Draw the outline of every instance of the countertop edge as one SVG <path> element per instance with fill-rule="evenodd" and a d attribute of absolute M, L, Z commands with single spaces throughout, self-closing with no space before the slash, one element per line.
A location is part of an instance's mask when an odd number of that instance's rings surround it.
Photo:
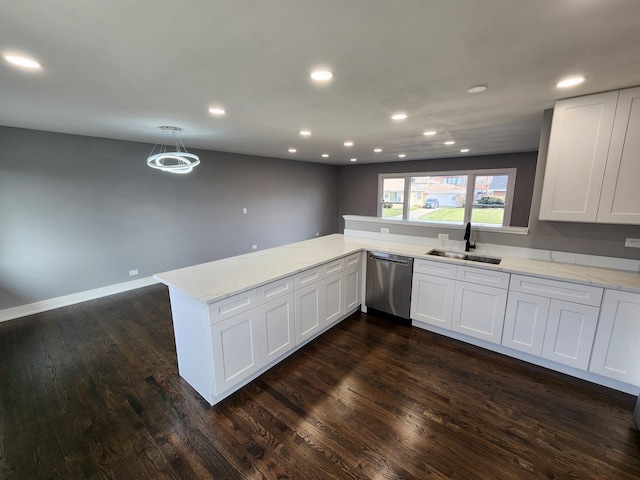
<path fill-rule="evenodd" d="M 259 252 L 255 252 L 156 274 L 152 277 L 169 287 L 174 288 L 199 301 L 208 304 L 245 292 L 299 273 L 345 256 L 364 251 L 376 251 L 407 256 L 419 259 L 465 266 L 566 282 L 634 293 L 640 293 L 640 273 L 599 267 L 587 267 L 550 261 L 527 259 L 504 256 L 500 265 L 480 264 L 463 260 L 430 256 L 426 253 L 433 247 L 395 242 L 385 242 L 336 234 L 281 246 Z M 301 247 L 315 248 L 314 241 L 318 241 L 317 248 L 326 247 L 337 248 L 342 247 L 341 251 L 327 255 L 315 255 L 313 261 L 301 261 L 291 269 L 284 268 L 275 275 L 268 277 L 256 271 L 250 273 L 261 278 L 258 282 L 251 281 L 236 288 L 218 292 L 213 287 L 210 293 L 200 295 L 191 291 L 171 277 L 188 275 L 207 265 L 214 266 L 220 262 L 231 263 L 236 259 L 250 262 L 254 257 L 256 265 L 259 258 L 278 253 L 283 254 L 288 249 L 297 249 Z M 634 276 L 638 286 L 626 285 L 622 283 L 614 283 L 601 277 L 620 275 Z M 547 266 L 557 271 L 545 273 L 524 267 L 519 268 L 515 265 L 509 265 L 510 262 L 535 264 L 539 267 Z"/>

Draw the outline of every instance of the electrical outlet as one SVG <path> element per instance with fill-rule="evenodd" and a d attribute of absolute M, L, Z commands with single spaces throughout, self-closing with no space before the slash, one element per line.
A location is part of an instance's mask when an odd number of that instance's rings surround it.
<path fill-rule="evenodd" d="M 381 229 L 381 233 L 385 234 L 389 234 L 389 228 L 382 227 Z"/>
<path fill-rule="evenodd" d="M 625 247 L 638 248 L 640 248 L 640 239 L 634 238 L 626 238 L 625 245 Z"/>
<path fill-rule="evenodd" d="M 444 234 L 440 233 L 439 235 L 438 233 L 438 239 L 441 240 L 449 240 L 449 236 L 448 234 Z"/>
<path fill-rule="evenodd" d="M 243 208 L 243 214 L 245 214 L 245 216 L 248 212 L 247 208 Z"/>
<path fill-rule="evenodd" d="M 591 259 L 590 255 L 578 254 L 576 254 L 575 259 L 575 263 L 579 265 L 589 265 L 591 260 Z"/>
<path fill-rule="evenodd" d="M 259 247 L 258 246 L 254 244 L 253 246 L 252 244 L 252 249 L 255 250 Z"/>
<path fill-rule="evenodd" d="M 317 237 L 321 234 L 318 232 L 316 232 L 315 235 Z"/>
<path fill-rule="evenodd" d="M 130 270 L 129 272 L 129 276 L 135 276 L 139 274 L 139 273 L 138 269 L 133 269 L 135 270 Z"/>

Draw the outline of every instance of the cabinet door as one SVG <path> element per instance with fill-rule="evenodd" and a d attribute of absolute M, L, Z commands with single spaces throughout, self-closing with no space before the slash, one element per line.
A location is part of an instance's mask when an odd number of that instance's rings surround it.
<path fill-rule="evenodd" d="M 345 275 L 345 313 L 356 309 L 361 303 L 360 297 L 361 287 L 361 266 L 358 264 L 347 268 Z"/>
<path fill-rule="evenodd" d="M 325 316 L 325 302 L 324 295 L 325 289 L 322 282 L 317 282 L 300 289 L 294 291 L 295 315 L 295 327 L 296 343 L 298 344 L 305 340 L 314 336 L 322 329 Z"/>
<path fill-rule="evenodd" d="M 344 294 L 345 290 L 344 275 L 340 272 L 339 274 L 331 276 L 323 281 L 325 306 L 324 311 L 324 319 L 322 327 L 329 325 L 339 320 L 344 316 L 345 310 L 345 301 Z"/>
<path fill-rule="evenodd" d="M 602 306 L 589 369 L 592 372 L 611 378 L 635 385 L 640 385 L 640 295 L 626 292 L 607 290 Z"/>
<path fill-rule="evenodd" d="M 257 309 L 253 309 L 222 321 L 211 326 L 212 342 L 216 388 L 216 395 L 220 394 L 232 387 L 262 367 L 260 345 L 258 337 L 258 316 Z"/>
<path fill-rule="evenodd" d="M 563 100 L 556 102 L 553 116 L 539 218 L 545 220 L 588 222 L 596 222 L 598 207 L 618 96 L 616 91 Z"/>
<path fill-rule="evenodd" d="M 550 299 L 543 297 L 517 292 L 509 292 L 506 310 L 502 341 L 504 346 L 538 356 L 542 355 L 542 350 L 550 303 Z"/>
<path fill-rule="evenodd" d="M 455 290 L 455 280 L 452 279 L 417 273 L 413 275 L 411 299 L 411 309 L 410 316 L 412 320 L 433 325 L 447 329 L 451 329 L 452 323 L 453 309 Z"/>
<path fill-rule="evenodd" d="M 551 300 L 543 347 L 542 357 L 583 370 L 587 370 L 591 353 L 600 308 L 556 300 Z"/>
<path fill-rule="evenodd" d="M 452 324 L 452 330 L 497 344 L 501 343 L 502 334 L 507 296 L 507 291 L 500 288 L 457 281 L 456 283 Z"/>
<path fill-rule="evenodd" d="M 260 341 L 263 364 L 267 364 L 271 362 L 295 347 L 294 302 L 293 294 L 291 293 L 262 305 L 258 308 L 258 312 L 260 332 Z"/>
<path fill-rule="evenodd" d="M 640 224 L 640 196 L 638 192 L 638 182 L 640 175 L 640 87 L 620 91 L 605 172 L 597 218 L 598 222 L 607 223 L 630 224 Z"/>

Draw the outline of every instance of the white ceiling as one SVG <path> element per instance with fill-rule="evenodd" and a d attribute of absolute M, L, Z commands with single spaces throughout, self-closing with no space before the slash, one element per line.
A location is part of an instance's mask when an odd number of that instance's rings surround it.
<path fill-rule="evenodd" d="M 3 0 L 0 9 L 0 52 L 26 53 L 44 66 L 40 72 L 27 72 L 0 61 L 0 125 L 155 143 L 161 139 L 159 125 L 183 127 L 181 138 L 187 147 L 345 165 L 355 156 L 359 163 L 398 160 L 398 154 L 406 153 L 404 160 L 458 156 L 461 148 L 470 148 L 469 155 L 537 150 L 543 109 L 551 108 L 555 99 L 640 84 L 640 0 L 109 0 Z M 327 66 L 336 73 L 332 83 L 319 87 L 308 78 L 315 66 Z M 570 90 L 555 89 L 557 80 L 576 73 L 588 76 L 587 82 Z M 210 115 L 207 108 L 222 104 L 228 113 L 221 119 Z M 487 92 L 471 95 L 466 88 L 476 84 L 487 84 Z M 405 121 L 391 121 L 390 115 L 401 110 L 410 116 Z M 440 132 L 431 138 L 421 134 L 428 128 Z M 312 130 L 309 138 L 299 137 L 300 129 Z M 354 140 L 355 146 L 347 150 L 344 140 Z M 458 142 L 453 146 L 442 145 L 448 139 Z M 286 152 L 291 146 L 298 149 L 296 155 Z"/>

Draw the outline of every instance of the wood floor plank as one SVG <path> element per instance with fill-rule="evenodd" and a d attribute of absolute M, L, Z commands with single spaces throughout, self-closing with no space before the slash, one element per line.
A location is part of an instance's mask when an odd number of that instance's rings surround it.
<path fill-rule="evenodd" d="M 166 287 L 157 285 L 0 324 L 0 478 L 9 480 L 38 478 L 91 479 L 452 479 L 640 479 L 640 435 L 632 417 L 634 397 L 421 330 L 358 312 L 212 408 L 178 375 L 170 307 Z"/>

